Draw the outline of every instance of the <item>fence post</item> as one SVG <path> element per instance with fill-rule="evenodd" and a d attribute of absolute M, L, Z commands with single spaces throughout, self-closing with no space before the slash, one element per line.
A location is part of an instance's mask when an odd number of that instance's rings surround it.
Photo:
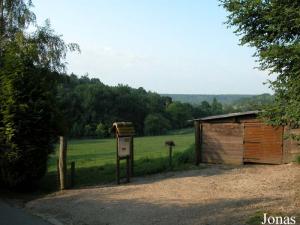
<path fill-rule="evenodd" d="M 200 130 L 200 121 L 196 121 L 194 122 L 195 132 L 195 157 L 196 155 L 195 164 L 198 165 L 199 165 L 200 161 L 200 138 L 201 140 L 200 135 L 201 135 Z"/>
<path fill-rule="evenodd" d="M 59 171 L 60 185 L 60 189 L 62 190 L 66 189 L 66 181 L 67 165 L 66 161 L 67 155 L 67 141 L 65 137 L 64 136 L 60 136 L 60 140 L 59 157 Z"/>
<path fill-rule="evenodd" d="M 57 174 L 57 188 L 60 189 L 60 178 L 59 163 L 59 159 L 57 159 L 56 162 L 56 166 L 57 172 L 56 170 Z"/>
<path fill-rule="evenodd" d="M 130 172 L 130 176 L 134 176 L 134 144 L 133 140 L 134 142 L 133 135 L 130 139 L 130 167 L 131 171 Z"/>
<path fill-rule="evenodd" d="M 75 161 L 71 162 L 71 182 L 70 186 L 73 188 L 75 185 L 75 162 L 73 162 Z"/>
<path fill-rule="evenodd" d="M 169 167 L 171 170 L 173 166 L 172 163 L 172 145 L 170 145 L 169 148 Z"/>

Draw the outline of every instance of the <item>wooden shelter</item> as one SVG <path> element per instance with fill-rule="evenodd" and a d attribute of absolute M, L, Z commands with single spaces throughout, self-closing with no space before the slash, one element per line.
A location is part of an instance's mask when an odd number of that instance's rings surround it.
<path fill-rule="evenodd" d="M 283 138 L 289 134 L 300 134 L 300 129 L 291 129 L 286 126 L 273 127 L 265 124 L 257 117 L 259 111 L 248 111 L 250 112 L 234 113 L 207 117 L 195 120 L 195 140 L 196 160 L 197 162 L 233 164 L 254 163 L 279 164 L 291 162 L 300 154 L 300 148 L 299 143 L 290 139 Z"/>

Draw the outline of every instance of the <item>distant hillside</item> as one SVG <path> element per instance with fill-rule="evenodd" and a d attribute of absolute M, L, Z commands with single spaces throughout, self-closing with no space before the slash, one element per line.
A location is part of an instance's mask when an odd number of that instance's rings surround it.
<path fill-rule="evenodd" d="M 239 110 L 240 111 L 259 110 L 260 110 L 265 106 L 273 102 L 274 100 L 274 96 L 269 94 L 263 94 L 261 95 L 257 95 L 250 97 L 246 98 L 242 98 L 236 101 L 232 104 L 232 107 Z"/>
<path fill-rule="evenodd" d="M 232 94 L 216 95 L 212 95 L 192 94 L 160 94 L 163 96 L 168 96 L 172 98 L 174 102 L 175 101 L 178 101 L 186 103 L 196 104 L 201 104 L 202 101 L 207 101 L 210 103 L 212 102 L 215 97 L 219 102 L 220 102 L 223 104 L 232 104 L 239 100 L 246 98 L 246 99 L 249 98 L 256 96 L 254 95 L 246 95 Z"/>

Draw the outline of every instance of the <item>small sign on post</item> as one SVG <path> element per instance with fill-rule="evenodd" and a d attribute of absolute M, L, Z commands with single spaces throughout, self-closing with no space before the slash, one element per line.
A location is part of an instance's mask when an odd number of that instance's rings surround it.
<path fill-rule="evenodd" d="M 116 172 L 117 184 L 120 184 L 120 160 L 125 159 L 126 159 L 126 166 L 127 182 L 130 182 L 130 178 L 133 174 L 133 158 L 134 160 L 133 153 L 133 137 L 135 133 L 135 131 L 132 123 L 130 122 L 114 122 L 113 125 L 112 130 L 115 134 L 116 140 Z"/>
<path fill-rule="evenodd" d="M 129 137 L 119 137 L 118 140 L 118 153 L 120 157 L 125 157 L 130 155 L 130 144 L 131 138 Z"/>

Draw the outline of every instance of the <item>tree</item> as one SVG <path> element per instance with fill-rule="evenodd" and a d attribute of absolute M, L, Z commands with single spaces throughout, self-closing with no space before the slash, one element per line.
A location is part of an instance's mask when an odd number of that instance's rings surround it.
<path fill-rule="evenodd" d="M 212 115 L 218 115 L 223 113 L 223 107 L 221 103 L 216 100 L 218 99 L 214 98 L 212 103 L 211 106 Z"/>
<path fill-rule="evenodd" d="M 227 24 L 236 28 L 235 33 L 242 37 L 240 41 L 242 45 L 248 45 L 256 49 L 255 55 L 258 59 L 260 69 L 268 71 L 277 76 L 276 80 L 269 82 L 270 86 L 275 92 L 275 102 L 264 111 L 263 115 L 271 125 L 282 125 L 287 124 L 293 127 L 299 127 L 300 123 L 300 12 L 300 2 L 292 0 L 280 1 L 282 0 L 220 0 L 223 6 L 229 13 Z"/>
<path fill-rule="evenodd" d="M 109 136 L 109 131 L 108 127 L 103 124 L 104 123 L 99 123 L 96 128 L 96 131 L 95 132 L 98 138 L 104 138 Z"/>
<path fill-rule="evenodd" d="M 0 33 L 1 37 L 0 42 L 0 155 L 0 182 L 10 187 L 23 187 L 31 185 L 42 177 L 46 173 L 48 155 L 53 149 L 53 141 L 58 132 L 55 120 L 58 110 L 55 102 L 56 84 L 58 73 L 64 69 L 65 65 L 64 59 L 68 50 L 74 50 L 79 47 L 74 44 L 67 45 L 58 35 L 55 35 L 48 21 L 44 27 L 36 26 L 36 30 L 30 34 L 26 29 L 30 24 L 35 26 L 35 15 L 30 11 L 31 1 L 26 2 L 22 0 L 0 0 Z"/>
<path fill-rule="evenodd" d="M 210 103 L 206 101 L 202 101 L 200 106 L 198 107 L 200 110 L 201 116 L 199 117 L 204 117 L 212 115 L 212 109 L 210 104 L 208 104 Z"/>
<path fill-rule="evenodd" d="M 172 127 L 176 129 L 184 128 L 188 124 L 187 121 L 193 118 L 193 109 L 191 105 L 187 103 L 175 102 L 171 102 L 173 103 L 169 104 L 166 110 L 167 114 L 168 114 L 172 124 Z"/>
<path fill-rule="evenodd" d="M 150 114 L 145 118 L 144 127 L 144 133 L 148 135 L 157 135 L 166 133 L 171 127 L 169 120 L 160 114 L 156 113 L 158 114 Z"/>

